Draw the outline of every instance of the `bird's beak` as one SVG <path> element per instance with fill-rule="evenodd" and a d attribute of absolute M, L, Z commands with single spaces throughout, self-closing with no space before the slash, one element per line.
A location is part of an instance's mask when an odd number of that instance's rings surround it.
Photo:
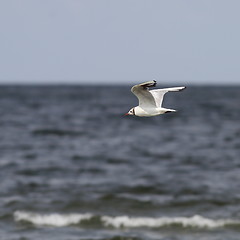
<path fill-rule="evenodd" d="M 124 115 L 124 116 L 128 116 L 130 114 L 127 113 L 125 114 Z"/>

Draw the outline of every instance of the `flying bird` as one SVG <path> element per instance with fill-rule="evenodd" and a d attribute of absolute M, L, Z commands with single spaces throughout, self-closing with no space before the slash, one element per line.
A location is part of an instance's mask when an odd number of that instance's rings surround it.
<path fill-rule="evenodd" d="M 124 114 L 127 115 L 135 115 L 141 117 L 149 117 L 158 115 L 170 112 L 176 112 L 176 110 L 172 109 L 163 108 L 162 105 L 164 95 L 168 92 L 173 92 L 180 91 L 186 88 L 187 87 L 173 87 L 169 88 L 157 89 L 150 90 L 147 88 L 151 87 L 155 87 L 157 83 L 154 79 L 153 81 L 150 81 L 135 85 L 131 88 L 131 92 L 137 97 L 139 101 L 139 105 L 130 109 L 128 113 Z"/>

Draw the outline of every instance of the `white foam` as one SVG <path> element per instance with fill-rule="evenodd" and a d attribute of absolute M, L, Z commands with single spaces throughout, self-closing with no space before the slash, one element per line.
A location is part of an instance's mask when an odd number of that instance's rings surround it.
<path fill-rule="evenodd" d="M 39 214 L 28 212 L 21 211 L 17 211 L 14 213 L 14 217 L 15 221 L 26 221 L 39 226 L 46 225 L 51 226 L 60 227 L 77 224 L 84 220 L 91 219 L 92 215 L 87 213 L 85 214 L 59 214 L 55 213 L 51 214 Z"/>
<path fill-rule="evenodd" d="M 207 218 L 197 215 L 190 217 L 162 217 L 158 218 L 142 217 L 116 216 L 117 217 L 105 216 L 99 216 L 101 223 L 106 227 L 110 227 L 119 228 L 123 227 L 130 228 L 137 228 L 141 227 L 152 228 L 157 228 L 170 226 L 177 225 L 182 227 L 203 228 L 211 229 L 223 227 L 230 225 L 240 225 L 240 220 L 228 219 L 213 219 Z M 82 220 L 90 220 L 94 215 L 89 213 L 81 214 L 60 214 L 56 213 L 48 214 L 39 214 L 30 212 L 20 211 L 16 211 L 14 214 L 15 221 L 25 221 L 33 224 L 39 226 L 43 226 L 45 225 L 59 227 L 67 226 L 71 225 L 80 224 Z"/>
<path fill-rule="evenodd" d="M 103 223 L 104 221 L 105 226 L 111 226 L 116 228 L 125 227 L 131 228 L 144 227 L 156 228 L 165 226 L 178 225 L 185 227 L 206 228 L 210 228 L 208 229 L 223 227 L 227 225 L 234 224 L 240 224 L 240 220 L 224 219 L 220 219 L 216 220 L 205 218 L 201 216 L 197 215 L 196 215 L 192 217 L 170 217 L 152 218 L 140 217 L 136 218 L 128 217 L 129 216 L 112 217 L 106 216 L 102 217 Z"/>

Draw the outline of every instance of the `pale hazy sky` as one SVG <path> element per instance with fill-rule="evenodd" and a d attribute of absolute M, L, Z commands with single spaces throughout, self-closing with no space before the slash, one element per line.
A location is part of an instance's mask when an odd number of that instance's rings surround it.
<path fill-rule="evenodd" d="M 31 83 L 37 82 L 44 83 L 52 82 L 59 83 L 63 82 L 90 83 L 133 83 L 155 79 L 159 82 L 168 83 L 196 84 L 207 83 L 231 83 L 240 84 L 240 0 L 0 0 L 0 83 L 20 82 Z"/>

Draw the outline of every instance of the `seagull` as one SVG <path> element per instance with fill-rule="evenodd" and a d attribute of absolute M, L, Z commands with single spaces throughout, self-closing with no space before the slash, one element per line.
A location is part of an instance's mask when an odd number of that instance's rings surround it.
<path fill-rule="evenodd" d="M 135 85 L 131 88 L 131 92 L 137 97 L 139 101 L 139 105 L 130 109 L 128 113 L 124 114 L 127 115 L 135 115 L 141 117 L 148 117 L 155 116 L 166 113 L 171 112 L 176 112 L 176 110 L 172 109 L 163 108 L 162 105 L 164 95 L 168 92 L 175 92 L 180 91 L 186 88 L 185 86 L 179 87 L 173 87 L 169 88 L 157 89 L 150 90 L 147 88 L 151 87 L 155 87 L 157 83 L 154 79 L 153 81 L 150 81 Z"/>

